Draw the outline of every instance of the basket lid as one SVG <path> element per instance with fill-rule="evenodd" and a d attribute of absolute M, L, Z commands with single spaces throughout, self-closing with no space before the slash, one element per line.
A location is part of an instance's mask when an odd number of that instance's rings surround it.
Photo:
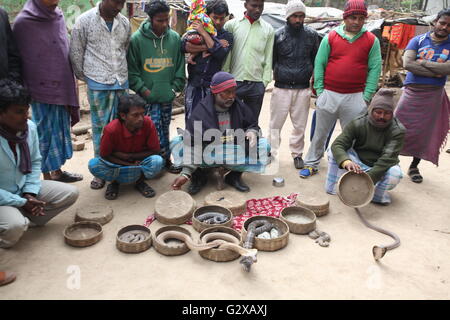
<path fill-rule="evenodd" d="M 167 224 L 183 224 L 191 218 L 195 208 L 195 202 L 193 198 L 187 193 L 183 191 L 179 190 L 173 190 L 175 191 L 170 191 L 163 194 L 156 200 L 155 205 L 155 213 L 156 219 L 162 223 Z"/>
<path fill-rule="evenodd" d="M 368 174 L 364 172 L 359 174 L 349 171 L 341 176 L 338 182 L 337 189 L 337 193 L 342 202 L 346 205 L 355 208 L 363 207 L 370 203 L 374 195 L 375 189 L 374 185 L 372 180 Z"/>
<path fill-rule="evenodd" d="M 231 191 L 218 191 L 208 194 L 205 198 L 205 205 L 214 205 L 223 207 L 229 209 L 234 215 L 244 213 L 246 210 L 246 198 L 237 192 Z"/>
<path fill-rule="evenodd" d="M 97 222 L 103 225 L 107 223 L 112 220 L 113 216 L 113 210 L 110 206 L 100 205 L 88 205 L 81 207 L 77 208 L 76 213 L 75 220 L 76 222 L 83 221 L 88 221 Z"/>

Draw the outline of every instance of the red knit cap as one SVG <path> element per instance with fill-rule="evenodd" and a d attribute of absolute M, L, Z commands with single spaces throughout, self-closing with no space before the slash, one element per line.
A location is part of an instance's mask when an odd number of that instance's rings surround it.
<path fill-rule="evenodd" d="M 364 0 L 348 0 L 345 5 L 344 8 L 343 18 L 345 19 L 349 16 L 354 15 L 363 15 L 366 17 L 368 16 L 367 7 L 367 5 Z"/>

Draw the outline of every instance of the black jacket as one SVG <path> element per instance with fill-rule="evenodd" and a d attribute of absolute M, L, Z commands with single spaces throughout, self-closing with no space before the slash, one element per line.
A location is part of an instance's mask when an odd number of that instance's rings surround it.
<path fill-rule="evenodd" d="M 219 130 L 219 126 L 217 114 L 214 104 L 214 97 L 212 93 L 209 93 L 195 106 L 190 117 L 186 123 L 186 129 L 185 133 L 189 133 L 193 138 L 195 134 L 203 138 L 205 133 L 208 129 L 215 129 Z M 250 129 L 257 131 L 260 130 L 253 112 L 248 106 L 236 97 L 234 104 L 230 108 L 231 123 L 230 124 L 231 129 L 241 129 L 245 132 Z M 194 127 L 194 123 L 199 120 L 202 124 L 201 131 L 195 132 Z M 211 141 L 203 139 L 203 143 Z M 185 139 L 186 142 L 187 135 Z"/>
<path fill-rule="evenodd" d="M 2 9 L 0 7 L 0 79 L 7 78 L 20 82 L 22 82 L 21 77 L 21 65 L 19 53 L 14 41 L 7 13 Z"/>
<path fill-rule="evenodd" d="M 308 88 L 310 84 L 309 82 L 313 72 L 314 62 L 320 42 L 319 36 L 317 32 L 311 28 L 304 26 L 299 30 L 295 30 L 288 25 L 276 30 L 275 37 L 273 55 L 273 72 L 275 83 L 275 87 L 281 88 L 298 89 Z"/>

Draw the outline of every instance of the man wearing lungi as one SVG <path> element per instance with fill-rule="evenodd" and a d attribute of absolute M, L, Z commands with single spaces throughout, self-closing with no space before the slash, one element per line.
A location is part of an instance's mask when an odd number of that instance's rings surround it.
<path fill-rule="evenodd" d="M 237 84 L 235 78 L 227 72 L 218 72 L 212 78 L 210 87 L 211 91 L 194 109 L 186 125 L 186 130 L 183 136 L 178 137 L 171 141 L 171 146 L 174 157 L 175 163 L 183 166 L 180 176 L 172 183 L 173 190 L 179 190 L 187 181 L 192 180 L 187 192 L 194 194 L 198 193 L 207 183 L 207 173 L 206 168 L 216 168 L 221 167 L 229 171 L 225 178 L 225 183 L 242 192 L 247 192 L 251 189 L 241 180 L 242 172 L 250 172 L 263 173 L 268 161 L 268 154 L 270 148 L 266 139 L 260 137 L 260 129 L 257 124 L 256 116 L 250 107 L 241 100 L 236 98 L 236 92 Z"/>
<path fill-rule="evenodd" d="M 407 129 L 404 146 L 400 154 L 414 157 L 408 171 L 408 175 L 414 183 L 421 183 L 423 178 L 418 169 L 419 162 L 423 159 L 438 165 L 440 149 L 444 146 L 449 128 L 450 103 L 444 87 L 450 72 L 450 41 L 449 37 L 450 29 L 450 9 L 446 9 L 439 12 L 435 21 L 433 31 L 414 37 L 409 43 L 405 50 L 403 59 L 405 68 L 408 72 L 404 84 L 404 91 L 398 104 L 395 115 Z"/>
<path fill-rule="evenodd" d="M 393 189 L 400 181 L 402 177 L 402 172 L 399 166 L 399 154 L 402 147 L 406 130 L 399 120 L 393 117 L 394 104 L 393 99 L 394 91 L 387 89 L 380 89 L 374 97 L 366 114 L 358 117 L 349 123 L 335 140 L 328 152 L 328 170 L 326 184 L 326 192 L 330 194 L 336 194 L 336 185 L 341 175 L 347 171 L 352 171 L 357 173 L 366 172 L 371 178 L 375 186 L 375 192 L 372 202 L 387 205 L 392 201 L 387 191 Z"/>
<path fill-rule="evenodd" d="M 69 44 L 67 31 L 62 10 L 57 7 L 59 0 L 28 0 L 16 18 L 13 27 L 13 33 L 21 56 L 24 82 L 32 97 L 32 119 L 36 123 L 40 142 L 40 151 L 42 158 L 42 170 L 45 180 L 52 180 L 64 182 L 74 182 L 84 179 L 81 175 L 61 170 L 67 159 L 72 158 L 73 153 L 70 130 L 71 126 L 79 121 L 79 106 L 75 80 L 69 58 Z"/>
<path fill-rule="evenodd" d="M 169 18 L 170 8 L 165 0 L 153 0 L 146 7 L 146 12 L 149 17 L 132 36 L 129 50 L 127 55 L 129 71 L 130 88 L 144 98 L 147 103 L 146 110 L 146 115 L 150 116 L 156 127 L 159 137 L 160 145 L 166 168 L 170 173 L 178 173 L 182 170 L 173 165 L 170 159 L 170 147 L 169 132 L 172 110 L 172 103 L 177 93 L 184 89 L 185 79 L 185 58 L 181 51 L 181 39 L 177 32 L 169 28 Z"/>
<path fill-rule="evenodd" d="M 316 56 L 314 70 L 314 84 L 318 97 L 316 101 L 316 128 L 307 154 L 304 160 L 304 169 L 300 170 L 299 174 L 301 178 L 307 178 L 317 173 L 320 161 L 324 153 L 327 138 L 338 118 L 343 129 L 350 121 L 367 111 L 367 106 L 376 90 L 381 70 L 381 57 L 379 40 L 370 32 L 363 27 L 367 17 L 367 6 L 363 0 L 347 0 L 343 14 L 344 24 L 339 26 L 323 38 Z"/>
<path fill-rule="evenodd" d="M 74 71 L 77 78 L 87 83 L 92 129 L 92 137 L 95 157 L 99 157 L 101 136 L 104 127 L 116 117 L 119 97 L 126 93 L 128 87 L 128 69 L 126 55 L 131 35 L 131 29 L 128 19 L 120 13 L 126 0 L 102 0 L 93 8 L 84 13 L 77 18 L 71 35 L 70 56 Z M 105 184 L 104 180 L 94 177 L 90 184 L 91 189 L 101 189 Z"/>
<path fill-rule="evenodd" d="M 153 178 L 162 170 L 164 163 L 163 158 L 159 155 L 160 147 L 158 136 L 155 126 L 150 118 L 145 115 L 145 101 L 137 95 L 125 95 L 120 97 L 120 101 L 118 107 L 118 119 L 114 120 L 105 126 L 101 140 L 100 149 L 100 157 L 89 160 L 89 170 L 94 176 L 106 181 L 112 182 L 106 188 L 105 198 L 112 201 L 118 197 L 120 184 L 127 183 L 134 183 L 136 188 L 143 196 L 148 198 L 155 196 L 155 191 L 143 180 Z"/>

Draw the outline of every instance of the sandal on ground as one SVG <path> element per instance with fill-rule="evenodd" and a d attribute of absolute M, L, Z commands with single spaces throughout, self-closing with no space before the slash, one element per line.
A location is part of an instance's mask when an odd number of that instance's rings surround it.
<path fill-rule="evenodd" d="M 102 189 L 105 185 L 106 181 L 102 179 L 94 177 L 92 181 L 90 183 L 90 188 L 95 190 Z"/>
<path fill-rule="evenodd" d="M 16 279 L 16 274 L 12 272 L 6 271 L 0 271 L 0 286 L 2 286 L 8 284 L 12 282 Z"/>
<path fill-rule="evenodd" d="M 155 192 L 152 188 L 143 181 L 142 181 L 135 184 L 135 187 L 144 197 L 149 198 L 154 197 L 156 193 Z"/>
<path fill-rule="evenodd" d="M 115 182 L 111 182 L 107 187 L 105 193 L 105 198 L 108 200 L 113 200 L 117 199 L 119 192 L 119 186 L 121 185 Z"/>
<path fill-rule="evenodd" d="M 57 178 L 51 180 L 56 181 L 68 183 L 75 182 L 83 180 L 83 176 L 79 174 L 74 173 L 70 173 L 66 171 L 62 171 L 61 175 Z"/>
<path fill-rule="evenodd" d="M 411 181 L 417 183 L 421 183 L 423 180 L 423 178 L 420 173 L 418 168 L 409 168 L 408 171 L 408 175 L 411 179 Z"/>
<path fill-rule="evenodd" d="M 307 178 L 317 173 L 318 171 L 318 169 L 309 166 L 305 166 L 302 170 L 299 171 L 299 176 L 302 178 Z"/>

